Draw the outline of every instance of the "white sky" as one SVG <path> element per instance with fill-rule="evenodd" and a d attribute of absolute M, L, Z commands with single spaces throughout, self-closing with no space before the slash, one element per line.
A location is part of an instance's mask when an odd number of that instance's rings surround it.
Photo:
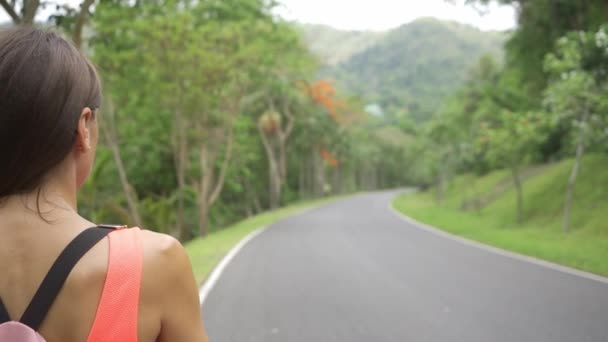
<path fill-rule="evenodd" d="M 464 5 L 462 0 L 457 1 L 457 5 L 450 4 L 444 0 L 279 0 L 282 4 L 277 13 L 286 19 L 308 23 L 323 24 L 341 29 L 358 30 L 384 30 L 396 27 L 421 17 L 433 17 L 452 20 L 473 25 L 483 30 L 501 30 L 513 28 L 516 24 L 515 11 L 512 7 L 494 5 L 483 9 L 484 15 L 471 6 Z M 0 22 L 4 22 L 10 19 L 0 7 Z M 65 3 L 78 4 L 81 0 L 65 0 L 57 2 Z"/>
<path fill-rule="evenodd" d="M 309 23 L 328 25 L 339 29 L 358 30 L 385 30 L 396 27 L 421 17 L 433 17 L 452 20 L 473 25 L 483 30 L 504 30 L 516 27 L 516 15 L 513 7 L 493 5 L 489 7 L 479 7 L 478 10 L 469 5 L 464 5 L 462 0 L 455 5 L 442 0 L 280 0 L 282 6 L 277 12 L 286 19 Z M 480 14 L 479 10 L 483 10 L 484 14 Z"/>

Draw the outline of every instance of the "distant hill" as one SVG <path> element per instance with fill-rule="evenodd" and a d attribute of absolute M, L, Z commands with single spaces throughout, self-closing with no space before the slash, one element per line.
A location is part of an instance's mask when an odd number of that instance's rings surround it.
<path fill-rule="evenodd" d="M 327 62 L 327 66 L 322 76 L 336 79 L 339 87 L 364 98 L 368 103 L 377 103 L 388 113 L 407 112 L 414 121 L 424 121 L 438 109 L 442 99 L 456 90 L 466 79 L 468 71 L 482 55 L 489 53 L 502 58 L 502 47 L 507 34 L 498 32 L 484 32 L 471 26 L 429 18 L 423 18 L 385 33 L 355 33 L 336 30 L 326 27 L 299 25 L 310 48 Z"/>
<path fill-rule="evenodd" d="M 346 31 L 338 30 L 328 26 L 312 24 L 300 24 L 296 23 L 295 25 L 302 34 L 306 42 L 314 53 L 320 57 L 323 62 L 329 65 L 335 65 L 346 61 L 355 55 L 367 49 L 385 36 L 387 32 L 357 31 Z"/>

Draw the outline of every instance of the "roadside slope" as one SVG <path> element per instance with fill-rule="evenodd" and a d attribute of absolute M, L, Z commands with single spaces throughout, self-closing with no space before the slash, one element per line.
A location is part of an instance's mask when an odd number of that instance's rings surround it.
<path fill-rule="evenodd" d="M 444 202 L 437 205 L 432 188 L 429 192 L 401 196 L 393 202 L 398 210 L 415 219 L 461 236 L 520 253 L 603 275 L 608 275 L 608 172 L 608 155 L 590 155 L 584 159 L 581 171 L 575 190 L 572 217 L 572 232 L 566 234 L 562 233 L 562 214 L 566 183 L 573 160 L 566 160 L 559 163 L 529 169 L 524 186 L 524 225 L 515 224 L 515 194 L 507 171 L 497 171 L 479 178 L 467 175 L 457 177 L 451 184 Z"/>

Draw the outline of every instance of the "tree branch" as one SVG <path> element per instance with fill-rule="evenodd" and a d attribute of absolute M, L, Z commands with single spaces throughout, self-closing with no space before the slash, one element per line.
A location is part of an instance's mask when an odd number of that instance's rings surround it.
<path fill-rule="evenodd" d="M 82 36 L 85 23 L 86 23 L 89 12 L 89 8 L 95 3 L 95 0 L 84 0 L 81 5 L 80 11 L 76 19 L 75 25 L 72 34 L 72 39 L 76 47 L 80 49 L 82 44 L 83 38 Z"/>
<path fill-rule="evenodd" d="M 290 101 L 288 100 L 287 100 L 283 102 L 283 111 L 288 120 L 287 125 L 285 131 L 281 135 L 281 144 L 285 144 L 286 140 L 289 138 L 292 133 L 294 126 L 295 122 L 295 118 L 291 112 L 289 108 Z"/>
<path fill-rule="evenodd" d="M 130 216 L 136 226 L 142 227 L 143 222 L 139 213 L 137 195 L 135 190 L 129 182 L 125 167 L 120 152 L 119 143 L 118 145 L 114 119 L 115 111 L 112 99 L 106 98 L 106 107 L 107 109 L 104 116 L 106 121 L 101 125 L 101 130 L 106 142 L 109 146 L 113 156 L 123 190 L 129 209 Z"/>
<path fill-rule="evenodd" d="M 208 145 L 206 143 L 202 143 L 200 149 L 199 160 L 201 171 L 199 193 L 201 203 L 208 203 L 209 194 L 211 185 L 213 178 L 213 165 L 210 166 L 209 158 L 212 160 L 211 165 L 215 161 L 214 155 L 211 159 L 209 157 Z"/>
<path fill-rule="evenodd" d="M 225 176 L 232 157 L 234 137 L 233 129 L 230 128 L 228 139 L 228 143 L 225 154 L 224 160 L 221 167 L 220 172 L 219 178 L 216 182 L 215 188 L 211 195 L 209 199 L 209 205 L 213 204 L 219 197 L 225 182 Z"/>
<path fill-rule="evenodd" d="M 7 1 L 8 0 L 0 0 L 0 5 L 5 9 L 6 13 L 10 16 L 14 23 L 15 24 L 17 25 L 21 23 L 21 19 L 14 9 Z"/>
<path fill-rule="evenodd" d="M 274 152 L 270 143 L 265 133 L 261 122 L 258 122 L 258 129 L 261 136 L 263 145 L 267 153 L 269 158 L 273 160 L 275 159 Z"/>

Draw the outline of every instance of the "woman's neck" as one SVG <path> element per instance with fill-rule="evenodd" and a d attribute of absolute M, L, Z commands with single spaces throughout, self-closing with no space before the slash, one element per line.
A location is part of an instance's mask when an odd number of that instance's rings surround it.
<path fill-rule="evenodd" d="M 77 215 L 77 200 L 75 182 L 71 182 L 64 173 L 63 177 L 47 177 L 47 181 L 37 189 L 28 193 L 18 194 L 7 197 L 0 202 L 0 215 L 6 217 L 9 215 L 35 215 L 48 222 L 61 221 Z"/>

